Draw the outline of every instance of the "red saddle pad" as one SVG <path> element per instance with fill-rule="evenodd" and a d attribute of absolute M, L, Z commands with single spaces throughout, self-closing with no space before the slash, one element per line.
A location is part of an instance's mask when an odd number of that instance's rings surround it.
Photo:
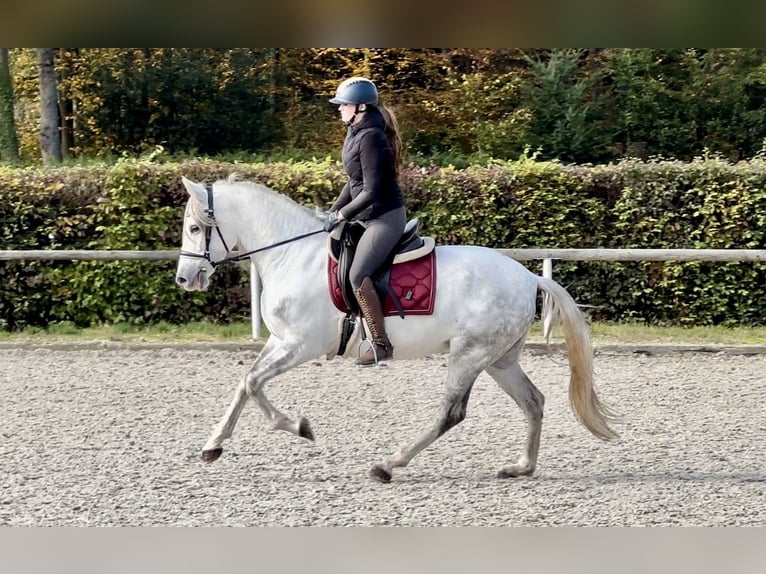
<path fill-rule="evenodd" d="M 398 297 L 405 315 L 429 315 L 433 313 L 435 297 L 436 277 L 435 249 L 428 254 L 420 258 L 394 265 L 390 275 L 390 285 L 392 290 Z M 327 267 L 330 296 L 336 308 L 345 313 L 348 309 L 343 298 L 342 291 L 337 280 L 337 262 L 328 256 L 328 263 Z M 398 315 L 398 310 L 392 299 L 387 294 L 382 302 L 384 315 L 389 316 Z"/>

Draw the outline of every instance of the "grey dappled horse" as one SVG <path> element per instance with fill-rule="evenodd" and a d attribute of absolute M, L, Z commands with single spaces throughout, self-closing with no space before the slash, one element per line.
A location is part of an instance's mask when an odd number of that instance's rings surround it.
<path fill-rule="evenodd" d="M 394 468 L 406 466 L 416 455 L 465 418 L 470 391 L 478 375 L 485 370 L 520 407 L 528 423 L 525 449 L 516 463 L 502 468 L 499 477 L 531 475 L 536 468 L 545 398 L 520 367 L 519 359 L 535 314 L 538 290 L 546 294 L 546 316 L 563 328 L 570 368 L 569 398 L 576 419 L 596 437 L 609 441 L 618 435 L 609 427 L 615 417 L 598 399 L 593 382 L 593 356 L 587 322 L 571 296 L 556 281 L 536 275 L 516 261 L 486 247 L 460 246 L 436 246 L 437 270 L 435 310 L 431 316 L 386 317 L 386 330 L 395 349 L 394 359 L 416 358 L 439 353 L 449 353 L 444 395 L 433 426 L 411 444 L 405 445 L 388 459 L 373 466 L 370 474 L 379 481 L 390 482 Z M 203 460 L 214 461 L 221 455 L 224 440 L 230 437 L 248 398 L 253 398 L 272 426 L 311 441 L 315 439 L 308 420 L 289 418 L 274 407 L 265 395 L 265 382 L 313 358 L 337 356 L 344 314 L 335 308 L 328 293 L 326 233 L 319 233 L 323 215 L 261 185 L 233 180 L 215 182 L 210 191 L 203 185 L 182 178 L 189 196 L 183 223 L 183 241 L 175 281 L 186 290 L 205 290 L 218 263 L 242 253 L 254 262 L 262 283 L 261 313 L 270 335 L 257 359 L 237 387 L 230 406 L 203 448 Z M 356 345 L 349 344 L 344 356 L 356 355 Z"/>

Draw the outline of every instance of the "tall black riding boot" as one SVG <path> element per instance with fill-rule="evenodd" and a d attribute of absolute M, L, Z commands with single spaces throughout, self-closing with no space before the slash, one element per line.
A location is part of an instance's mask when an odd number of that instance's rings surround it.
<path fill-rule="evenodd" d="M 369 366 L 393 357 L 393 348 L 386 334 L 381 301 L 369 277 L 365 277 L 359 289 L 353 291 L 358 301 L 362 311 L 363 316 L 367 323 L 371 336 L 371 346 L 359 358 L 356 362 L 358 365 Z"/>

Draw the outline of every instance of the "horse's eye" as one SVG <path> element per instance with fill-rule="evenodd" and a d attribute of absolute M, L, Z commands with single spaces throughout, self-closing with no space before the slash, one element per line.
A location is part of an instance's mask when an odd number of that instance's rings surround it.
<path fill-rule="evenodd" d="M 195 234 L 200 232 L 201 230 L 200 226 L 199 226 L 195 224 L 191 225 L 189 229 L 190 233 Z"/>

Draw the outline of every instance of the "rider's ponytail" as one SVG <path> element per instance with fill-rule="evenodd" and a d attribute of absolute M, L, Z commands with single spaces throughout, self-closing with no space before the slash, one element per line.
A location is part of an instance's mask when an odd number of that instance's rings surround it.
<path fill-rule="evenodd" d="M 386 127 L 385 132 L 394 156 L 394 163 L 396 175 L 398 176 L 401 164 L 402 146 L 402 141 L 399 132 L 398 123 L 392 110 L 391 110 L 381 103 L 377 106 L 383 117 Z"/>

